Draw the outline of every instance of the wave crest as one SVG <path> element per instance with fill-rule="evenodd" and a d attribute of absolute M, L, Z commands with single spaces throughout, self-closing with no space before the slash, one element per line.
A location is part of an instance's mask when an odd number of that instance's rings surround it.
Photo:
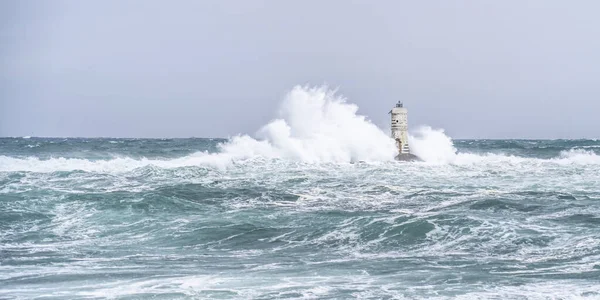
<path fill-rule="evenodd" d="M 290 159 L 309 163 L 332 162 L 373 161 L 391 161 L 397 153 L 396 148 L 393 140 L 365 117 L 357 114 L 358 109 L 356 105 L 347 103 L 345 99 L 326 87 L 320 87 L 312 88 L 296 86 L 286 96 L 280 110 L 279 118 L 272 121 L 260 129 L 257 134 L 258 140 L 246 136 L 236 137 L 222 147 L 223 153 L 228 153 L 238 157 L 246 157 L 254 155 Z"/>
<path fill-rule="evenodd" d="M 443 129 L 434 129 L 428 126 L 423 126 L 417 128 L 409 137 L 409 143 L 411 148 L 411 152 L 426 162 L 431 163 L 436 163 L 440 164 L 451 163 L 455 161 L 457 157 L 457 150 L 454 146 L 452 139 L 445 134 Z"/>

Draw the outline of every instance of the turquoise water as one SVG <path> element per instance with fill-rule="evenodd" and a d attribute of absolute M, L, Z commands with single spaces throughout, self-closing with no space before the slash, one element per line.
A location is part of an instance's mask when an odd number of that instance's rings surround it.
<path fill-rule="evenodd" d="M 234 155 L 217 145 L 228 141 L 215 139 L 87 139 L 1 138 L 0 143 L 0 299 L 90 299 L 112 297 L 120 299 L 257 299 L 290 298 L 344 299 L 438 298 L 493 299 L 600 298 L 600 141 L 590 140 L 454 140 L 456 151 L 425 162 L 406 163 L 390 161 L 309 161 L 274 155 Z"/>

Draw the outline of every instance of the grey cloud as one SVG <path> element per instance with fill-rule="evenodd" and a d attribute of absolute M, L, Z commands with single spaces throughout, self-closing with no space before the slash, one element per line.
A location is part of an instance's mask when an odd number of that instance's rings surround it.
<path fill-rule="evenodd" d="M 409 121 L 412 126 L 423 124 L 444 128 L 451 136 L 461 138 L 566 138 L 597 137 L 600 84 L 600 22 L 597 17 L 600 3 L 595 1 L 269 1 L 108 1 L 1 1 L 0 46 L 0 135 L 11 136 L 27 135 L 54 136 L 223 137 L 240 133 L 252 133 L 274 117 L 283 95 L 296 84 L 318 85 L 327 83 L 360 107 L 360 112 L 382 127 L 386 126 L 388 109 L 398 100 L 403 100 L 410 110 Z"/>

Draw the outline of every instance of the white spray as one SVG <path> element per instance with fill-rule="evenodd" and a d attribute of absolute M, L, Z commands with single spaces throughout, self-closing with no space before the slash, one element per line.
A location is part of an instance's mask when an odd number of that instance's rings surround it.
<path fill-rule="evenodd" d="M 452 139 L 445 134 L 443 129 L 433 129 L 428 126 L 422 126 L 413 131 L 411 135 L 409 135 L 409 143 L 411 146 L 411 152 L 424 161 L 432 163 L 453 163 L 457 157 L 457 150 L 454 146 Z"/>
<path fill-rule="evenodd" d="M 223 152 L 244 156 L 253 155 L 291 159 L 309 163 L 328 162 L 375 161 L 392 161 L 396 153 L 394 142 L 391 138 L 363 116 L 357 114 L 358 109 L 356 105 L 347 103 L 345 99 L 325 87 L 311 88 L 296 86 L 286 96 L 279 112 L 279 118 L 262 127 L 257 134 L 258 140 L 254 140 L 245 136 L 235 138 L 229 143 L 222 146 Z"/>

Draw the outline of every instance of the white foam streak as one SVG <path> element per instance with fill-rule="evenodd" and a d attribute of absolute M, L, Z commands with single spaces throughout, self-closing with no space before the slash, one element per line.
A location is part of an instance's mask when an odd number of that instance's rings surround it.
<path fill-rule="evenodd" d="M 559 158 L 556 160 L 560 163 L 565 164 L 575 163 L 580 164 L 600 164 L 600 156 L 596 155 L 593 151 L 588 150 L 576 149 L 572 149 L 568 151 L 562 151 Z"/>
<path fill-rule="evenodd" d="M 0 156 L 0 172 L 15 172 L 22 171 L 46 173 L 54 172 L 79 170 L 88 172 L 111 173 L 118 173 L 131 171 L 143 167 L 153 166 L 166 169 L 190 166 L 205 166 L 219 168 L 224 168 L 231 162 L 230 157 L 226 156 L 214 155 L 199 152 L 185 157 L 169 160 L 135 159 L 126 157 L 122 158 L 116 158 L 109 160 L 102 160 L 94 161 L 82 159 L 62 158 L 53 158 L 46 160 L 40 160 L 39 158 L 33 157 L 22 159 L 4 156 Z"/>
<path fill-rule="evenodd" d="M 443 129 L 434 129 L 428 126 L 423 126 L 416 129 L 409 137 L 409 142 L 411 146 L 411 151 L 418 156 L 428 164 L 472 165 L 477 164 L 499 165 L 553 163 L 564 165 L 570 165 L 575 164 L 579 165 L 600 164 L 600 157 L 591 150 L 575 149 L 561 152 L 559 157 L 551 159 L 530 158 L 492 153 L 479 154 L 473 153 L 459 153 L 454 146 L 452 139 L 445 134 Z"/>

